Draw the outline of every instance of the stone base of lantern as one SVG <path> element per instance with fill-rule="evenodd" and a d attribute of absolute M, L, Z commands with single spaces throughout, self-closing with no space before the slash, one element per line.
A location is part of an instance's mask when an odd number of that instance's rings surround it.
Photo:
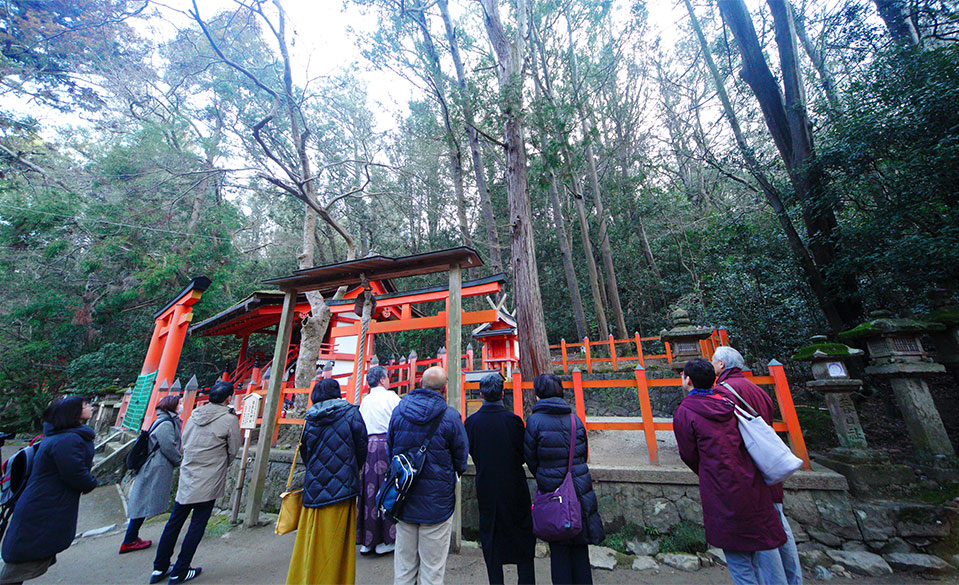
<path fill-rule="evenodd" d="M 871 449 L 856 449 L 839 447 L 830 450 L 828 454 L 814 456 L 816 462 L 846 477 L 851 493 L 859 497 L 872 497 L 888 489 L 911 484 L 916 481 L 915 473 L 909 466 L 892 463 L 887 454 Z"/>
<path fill-rule="evenodd" d="M 919 470 L 922 474 L 931 479 L 938 482 L 959 482 L 959 462 L 955 457 L 933 456 L 919 454 Z"/>

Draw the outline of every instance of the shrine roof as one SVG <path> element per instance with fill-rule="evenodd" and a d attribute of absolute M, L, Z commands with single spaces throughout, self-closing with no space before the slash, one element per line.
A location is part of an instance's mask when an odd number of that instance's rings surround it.
<path fill-rule="evenodd" d="M 189 333 L 203 336 L 234 335 L 247 335 L 276 325 L 279 321 L 284 294 L 282 290 L 260 290 L 253 293 L 240 302 L 209 318 L 190 327 Z M 297 299 L 297 310 L 307 311 L 310 309 L 305 294 L 298 294 Z M 395 285 L 388 280 L 377 280 L 383 290 L 391 294 L 396 292 Z M 334 294 L 336 289 L 320 290 L 325 296 Z M 340 303 L 355 303 L 355 298 L 343 299 Z M 358 290 L 346 293 L 354 297 Z M 327 300 L 330 305 L 338 301 Z"/>
<path fill-rule="evenodd" d="M 490 336 L 497 336 L 515 334 L 517 325 L 515 318 L 507 312 L 501 309 L 497 309 L 497 320 L 492 322 L 482 324 L 475 328 L 471 333 L 471 337 L 478 338 Z M 493 328 L 497 324 L 504 324 L 508 327 Z"/>
<path fill-rule="evenodd" d="M 356 285 L 362 282 L 361 275 L 370 280 L 407 277 L 446 271 L 453 265 L 458 265 L 463 269 L 482 266 L 482 262 L 475 250 L 466 246 L 396 258 L 381 256 L 375 256 L 334 264 L 299 270 L 288 276 L 265 280 L 264 283 L 276 285 L 282 289 L 295 289 L 300 292 L 328 288 L 333 288 L 344 285 Z"/>
<path fill-rule="evenodd" d="M 190 335 L 212 336 L 216 335 L 239 334 L 256 331 L 260 329 L 274 325 L 279 322 L 279 313 L 273 314 L 265 314 L 260 309 L 266 307 L 281 307 L 284 296 L 283 291 L 269 290 L 255 292 L 231 307 L 203 321 L 193 325 L 188 330 Z M 297 304 L 307 303 L 305 295 L 298 295 Z"/>
<path fill-rule="evenodd" d="M 508 328 L 492 329 L 486 329 L 482 331 L 472 333 L 471 337 L 475 338 L 494 337 L 514 335 L 518 332 L 515 327 L 506 327 Z"/>

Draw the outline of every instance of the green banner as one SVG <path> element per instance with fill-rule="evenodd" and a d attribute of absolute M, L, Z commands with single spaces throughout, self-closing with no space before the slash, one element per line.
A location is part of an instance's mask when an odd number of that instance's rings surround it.
<path fill-rule="evenodd" d="M 122 426 L 139 433 L 151 397 L 154 384 L 157 375 L 157 371 L 154 372 L 138 376 L 136 383 L 133 389 L 130 401 L 123 419 Z"/>

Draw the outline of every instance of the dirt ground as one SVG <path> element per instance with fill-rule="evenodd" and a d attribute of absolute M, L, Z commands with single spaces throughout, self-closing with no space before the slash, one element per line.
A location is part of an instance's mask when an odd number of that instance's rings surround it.
<path fill-rule="evenodd" d="M 270 526 L 249 529 L 237 528 L 227 531 L 228 524 L 211 528 L 199 548 L 193 564 L 204 568 L 203 574 L 196 580 L 196 584 L 271 584 L 284 582 L 295 533 L 277 537 Z M 122 519 L 115 529 L 103 535 L 83 538 L 58 556 L 58 561 L 47 574 L 32 582 L 38 584 L 146 584 L 152 565 L 154 548 L 121 556 L 117 554 L 123 528 Z M 620 568 L 611 571 L 594 569 L 593 577 L 596 584 L 653 584 L 672 585 L 691 584 L 718 585 L 732 582 L 725 567 L 715 567 L 692 573 L 685 573 L 662 566 L 660 570 L 642 571 Z M 80 526 L 89 529 L 99 522 L 113 523 L 122 516 L 122 502 L 115 487 L 111 485 L 99 488 L 81 499 Z M 479 584 L 488 582 L 481 552 L 474 545 L 465 547 L 461 553 L 449 556 L 446 581 L 451 584 Z M 391 584 L 393 575 L 392 556 L 371 558 L 357 556 L 357 584 Z M 924 579 L 898 574 L 882 578 L 832 579 L 829 584 L 886 585 L 905 583 L 926 583 Z M 163 520 L 146 523 L 141 532 L 142 538 L 157 540 L 163 528 Z M 549 558 L 536 559 L 536 575 L 538 583 L 549 583 Z M 507 566 L 506 583 L 516 582 L 515 569 Z M 808 583 L 816 582 L 807 576 Z"/>

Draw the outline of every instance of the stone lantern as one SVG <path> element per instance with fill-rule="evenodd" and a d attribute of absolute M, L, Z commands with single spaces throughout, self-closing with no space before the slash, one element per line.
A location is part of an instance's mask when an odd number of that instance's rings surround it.
<path fill-rule="evenodd" d="M 847 360 L 854 357 L 862 356 L 864 352 L 839 343 L 828 343 L 826 336 L 813 336 L 808 346 L 799 349 L 793 357 L 794 361 L 810 361 L 814 380 L 807 382 L 807 388 L 824 394 L 830 414 L 840 445 L 825 456 L 816 457 L 818 462 L 840 473 L 846 477 L 852 491 L 858 495 L 867 495 L 876 489 L 891 485 L 909 484 L 914 480 L 914 474 L 908 466 L 892 464 L 884 453 L 869 448 L 851 395 L 862 387 L 862 381 L 850 378 Z"/>
<path fill-rule="evenodd" d="M 693 325 L 686 310 L 680 308 L 670 313 L 671 329 L 662 331 L 660 335 L 661 341 L 671 344 L 672 358 L 669 367 L 677 372 L 681 372 L 688 360 L 704 357 L 699 341 L 711 337 L 712 329 Z"/>
<path fill-rule="evenodd" d="M 920 335 L 932 331 L 943 331 L 943 325 L 907 319 L 894 318 L 887 311 L 876 311 L 870 315 L 871 319 L 853 329 L 839 334 L 840 339 L 865 343 L 869 353 L 870 363 L 865 373 L 889 379 L 912 440 L 920 455 L 933 458 L 937 463 L 945 463 L 947 467 L 955 467 L 955 451 L 949 439 L 924 377 L 946 371 L 943 366 L 932 361 L 927 355 L 920 340 Z"/>

